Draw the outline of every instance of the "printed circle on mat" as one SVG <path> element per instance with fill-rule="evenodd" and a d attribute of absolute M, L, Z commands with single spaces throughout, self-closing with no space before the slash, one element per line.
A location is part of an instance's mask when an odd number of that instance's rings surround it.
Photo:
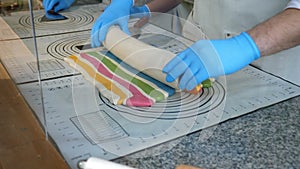
<path fill-rule="evenodd" d="M 81 35 L 67 36 L 67 37 L 57 40 L 51 43 L 47 48 L 47 52 L 53 57 L 57 59 L 64 60 L 64 57 L 68 57 L 68 56 L 80 53 L 80 48 L 79 50 L 78 46 L 81 46 L 87 42 L 90 35 L 88 34 L 83 34 Z"/>
<path fill-rule="evenodd" d="M 217 80 L 212 87 L 208 88 L 204 88 L 202 92 L 197 95 L 193 95 L 185 92 L 177 93 L 164 101 L 155 103 L 152 107 L 130 107 L 122 105 L 115 105 L 111 104 L 108 100 L 99 94 L 101 99 L 105 105 L 110 108 L 121 113 L 125 113 L 134 116 L 145 118 L 150 118 L 170 120 L 183 118 L 187 118 L 197 116 L 201 114 L 207 113 L 212 110 L 216 109 L 224 101 L 225 97 L 225 90 L 222 84 L 221 85 Z"/>
<path fill-rule="evenodd" d="M 79 10 L 79 11 L 75 13 L 68 12 L 60 13 L 69 19 L 64 20 L 54 21 L 49 21 L 45 22 L 41 21 L 43 16 L 44 16 L 44 13 L 35 14 L 34 17 L 35 28 L 39 30 L 53 30 L 62 29 L 67 30 L 77 28 L 81 28 L 79 27 L 85 26 L 92 23 L 94 20 L 94 16 L 86 12 L 82 11 Z M 31 29 L 31 21 L 30 16 L 22 16 L 19 20 L 19 24 L 30 29 Z M 57 26 L 59 23 L 59 27 Z"/>

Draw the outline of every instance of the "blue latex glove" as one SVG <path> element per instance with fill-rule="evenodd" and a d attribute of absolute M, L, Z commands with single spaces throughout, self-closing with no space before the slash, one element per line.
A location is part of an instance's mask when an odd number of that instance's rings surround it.
<path fill-rule="evenodd" d="M 54 13 L 54 14 L 46 12 L 45 15 L 46 16 L 48 20 L 61 20 L 66 19 L 66 17 L 57 13 Z"/>
<path fill-rule="evenodd" d="M 94 24 L 92 28 L 91 35 L 91 46 L 94 47 L 99 47 L 101 44 L 105 39 L 108 29 L 111 25 L 119 25 L 120 27 L 125 33 L 130 34 L 128 27 L 128 23 L 130 12 L 131 7 L 133 7 L 133 0 L 112 0 L 111 4 L 110 4 L 98 18 Z"/>
<path fill-rule="evenodd" d="M 67 9 L 74 3 L 74 0 L 43 0 L 43 6 L 46 13 L 50 11 L 50 10 L 54 10 L 55 14 L 56 13 L 62 10 Z"/>
<path fill-rule="evenodd" d="M 190 47 L 185 50 L 176 56 L 163 68 L 163 72 L 167 73 L 166 82 L 173 82 L 175 79 L 180 78 L 179 87 L 181 89 L 185 89 L 189 91 L 196 87 L 200 83 L 210 77 L 216 77 L 233 73 L 241 69 L 260 57 L 260 52 L 254 41 L 252 39 L 245 31 L 239 35 L 229 39 L 219 40 L 200 40 L 195 43 Z"/>
<path fill-rule="evenodd" d="M 130 10 L 130 14 L 134 17 L 140 18 L 145 17 L 149 17 L 151 16 L 150 11 L 147 5 L 142 5 L 144 6 L 137 6 L 139 7 L 133 6 Z"/>

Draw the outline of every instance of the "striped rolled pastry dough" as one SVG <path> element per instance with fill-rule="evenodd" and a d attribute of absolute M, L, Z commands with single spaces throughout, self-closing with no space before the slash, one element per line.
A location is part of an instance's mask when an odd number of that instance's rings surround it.
<path fill-rule="evenodd" d="M 166 81 L 166 75 L 162 71 L 163 67 L 176 55 L 166 50 L 165 50 L 154 47 L 138 40 L 128 35 L 122 31 L 116 26 L 114 26 L 109 29 L 106 38 L 103 44 L 107 49 L 120 59 L 129 65 L 142 72 L 163 83 L 173 88 L 178 90 L 178 82 L 176 79 L 174 82 L 170 83 Z"/>

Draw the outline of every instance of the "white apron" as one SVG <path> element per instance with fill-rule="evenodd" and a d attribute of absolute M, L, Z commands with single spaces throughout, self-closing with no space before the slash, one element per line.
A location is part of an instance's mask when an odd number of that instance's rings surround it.
<path fill-rule="evenodd" d="M 289 0 L 194 0 L 194 5 L 193 9 L 188 18 L 188 21 L 197 26 L 193 28 L 190 24 L 185 24 L 182 31 L 183 35 L 195 41 L 203 38 L 203 34 L 199 33 L 199 30 L 203 32 L 209 39 L 221 39 L 231 37 L 249 29 L 273 16 L 284 9 L 288 5 Z"/>

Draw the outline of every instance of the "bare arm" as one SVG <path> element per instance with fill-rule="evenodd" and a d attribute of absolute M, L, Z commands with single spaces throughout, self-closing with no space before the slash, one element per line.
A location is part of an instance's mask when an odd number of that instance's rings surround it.
<path fill-rule="evenodd" d="M 278 14 L 266 21 L 256 26 L 248 31 L 249 35 L 252 37 L 260 50 L 262 56 L 266 56 L 295 46 L 300 45 L 300 9 L 287 9 Z"/>
<path fill-rule="evenodd" d="M 177 6 L 177 5 L 181 3 L 181 0 L 153 0 L 147 4 L 151 12 L 166 12 L 172 9 Z"/>
<path fill-rule="evenodd" d="M 151 0 L 151 1 L 147 3 L 147 5 L 149 8 L 151 12 L 166 12 L 172 9 L 177 6 L 177 5 L 181 3 L 182 0 Z M 144 1 L 146 0 L 135 0 L 135 4 L 139 4 L 140 5 L 146 2 Z"/>
<path fill-rule="evenodd" d="M 150 12 L 154 12 L 163 13 L 168 11 L 172 9 L 181 3 L 182 0 L 153 0 L 148 3 L 147 2 L 148 9 L 149 7 Z M 144 17 L 135 23 L 134 27 L 135 27 L 139 28 L 143 26 L 147 23 L 149 18 L 145 17 Z M 135 0 L 136 3 L 139 0 Z"/>

